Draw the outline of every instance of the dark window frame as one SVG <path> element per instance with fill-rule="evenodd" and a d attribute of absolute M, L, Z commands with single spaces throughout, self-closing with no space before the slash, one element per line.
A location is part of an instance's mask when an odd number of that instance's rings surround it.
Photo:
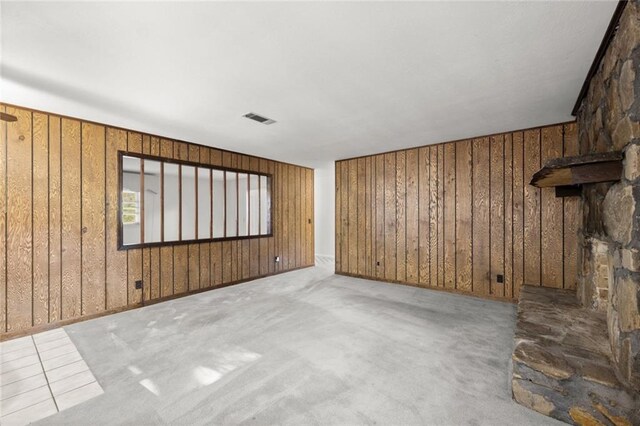
<path fill-rule="evenodd" d="M 203 243 L 256 239 L 273 237 L 273 224 L 274 220 L 273 211 L 274 197 L 273 193 L 274 183 L 274 174 L 234 168 L 225 167 L 190 161 L 119 150 L 118 155 L 118 239 L 117 243 L 119 251 L 155 247 L 163 247 Z M 123 186 L 123 157 L 131 157 L 141 159 L 141 195 L 144 190 L 144 160 L 156 161 L 161 163 L 161 239 L 164 239 L 164 164 L 169 163 L 181 166 L 191 166 L 200 169 L 207 169 L 211 171 L 222 171 L 225 178 L 224 189 L 224 195 L 225 205 L 223 214 L 225 234 L 226 236 L 226 191 L 226 173 L 244 173 L 248 175 L 256 175 L 266 177 L 268 184 L 266 190 L 267 200 L 269 207 L 266 212 L 267 216 L 267 226 L 269 230 L 269 234 L 207 238 L 198 238 L 186 240 L 182 240 L 151 242 L 145 242 L 134 244 L 123 244 L 122 200 Z M 144 201 L 141 200 L 140 208 L 141 226 L 141 241 L 144 234 L 143 226 L 144 222 Z M 182 230 L 179 222 L 179 238 L 181 238 Z M 210 172 L 210 185 L 214 173 Z M 196 213 L 198 209 L 198 201 L 196 196 Z M 181 196 L 179 200 L 180 209 L 182 209 Z M 213 206 L 213 197 L 211 197 L 210 206 Z M 263 202 L 260 196 L 259 204 Z M 180 189 L 182 184 L 179 178 Z M 259 208 L 258 212 L 260 217 L 261 212 Z M 240 214 L 236 209 L 236 215 Z M 213 218 L 213 210 L 210 214 Z M 259 224 L 263 223 L 259 218 Z"/>

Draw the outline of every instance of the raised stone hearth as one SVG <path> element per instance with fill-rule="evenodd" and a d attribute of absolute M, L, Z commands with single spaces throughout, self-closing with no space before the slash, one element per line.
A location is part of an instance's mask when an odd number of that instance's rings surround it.
<path fill-rule="evenodd" d="M 584 425 L 640 425 L 640 394 L 625 387 L 617 378 L 611 363 L 611 351 L 607 331 L 606 313 L 583 308 L 578 302 L 575 293 L 571 291 L 530 286 L 524 286 L 520 296 L 513 357 L 513 376 L 512 385 L 514 399 L 521 404 L 544 414 L 569 423 Z"/>

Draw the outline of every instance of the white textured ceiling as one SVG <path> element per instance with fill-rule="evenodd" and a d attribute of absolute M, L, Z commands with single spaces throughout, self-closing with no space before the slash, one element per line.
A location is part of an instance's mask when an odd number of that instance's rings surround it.
<path fill-rule="evenodd" d="M 571 109 L 617 3 L 613 2 L 490 2 L 212 3 L 60 3 L 4 2 L 0 5 L 2 57 L 0 96 L 2 101 L 266 157 L 313 166 L 330 160 L 570 120 Z M 279 122 L 268 127 L 240 117 L 251 110 Z"/>

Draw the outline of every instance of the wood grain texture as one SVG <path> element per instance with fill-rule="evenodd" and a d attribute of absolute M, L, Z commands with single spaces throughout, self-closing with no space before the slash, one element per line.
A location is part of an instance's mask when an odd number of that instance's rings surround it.
<path fill-rule="evenodd" d="M 88 123 L 82 123 L 82 130 L 82 223 L 82 315 L 92 315 L 105 310 L 105 286 L 106 272 L 105 249 L 105 219 L 106 215 L 105 200 L 105 127 Z M 95 161 L 96 158 L 103 161 Z"/>
<path fill-rule="evenodd" d="M 306 169 L 306 180 L 307 190 L 306 194 L 307 200 L 306 209 L 307 207 L 306 215 L 308 224 L 305 232 L 305 236 L 307 247 L 307 260 L 304 265 L 315 265 L 315 234 L 314 230 L 315 226 L 314 212 L 315 206 L 314 202 L 315 198 L 314 175 L 314 170 L 310 169 Z"/>
<path fill-rule="evenodd" d="M 160 247 L 143 248 L 143 301 L 159 299 L 161 288 L 160 275 Z M 160 138 L 146 135 L 143 135 L 143 153 L 149 155 L 160 156 L 161 150 L 161 143 Z"/>
<path fill-rule="evenodd" d="M 7 124 L 7 142 L 6 219 L 6 272 L 7 288 L 6 292 L 7 326 L 7 331 L 17 331 L 27 329 L 33 325 L 32 306 L 33 287 L 32 274 L 33 247 L 32 232 L 32 116 L 31 112 L 7 107 L 7 113 L 17 117 L 18 121 Z"/>
<path fill-rule="evenodd" d="M 451 289 L 456 288 L 456 246 L 458 242 L 456 234 L 456 144 L 446 144 L 444 147 L 444 242 L 444 286 Z"/>
<path fill-rule="evenodd" d="M 541 207 L 540 196 L 540 189 L 527 184 L 530 180 L 532 175 L 540 168 L 540 129 L 528 130 L 524 132 L 524 168 L 523 173 L 524 183 L 524 284 L 539 286 L 541 283 L 540 269 L 541 271 L 540 254 L 541 245 L 540 222 Z"/>
<path fill-rule="evenodd" d="M 33 120 L 33 224 L 33 325 L 47 324 L 49 320 L 49 229 L 48 189 L 49 147 L 48 115 L 41 113 L 33 113 Z"/>
<path fill-rule="evenodd" d="M 385 159 L 384 155 L 375 155 L 376 168 L 375 185 L 375 212 L 376 218 L 375 241 L 375 253 L 376 265 L 375 277 L 380 278 L 385 277 L 385 232 L 386 228 L 385 221 Z"/>
<path fill-rule="evenodd" d="M 504 298 L 513 298 L 513 155 L 512 134 L 505 134 L 504 139 L 504 226 Z"/>
<path fill-rule="evenodd" d="M 349 236 L 348 240 L 349 272 L 353 274 L 358 274 L 358 258 L 357 256 L 358 242 L 358 167 L 357 160 L 353 160 L 349 162 L 349 195 L 348 205 L 349 217 L 348 226 Z"/>
<path fill-rule="evenodd" d="M 473 139 L 473 234 L 473 291 L 480 295 L 489 296 L 491 291 L 490 270 L 490 158 L 490 145 L 489 138 Z"/>
<path fill-rule="evenodd" d="M 514 132 L 512 136 L 512 142 L 513 146 L 512 150 L 513 184 L 513 285 L 514 298 L 518 298 L 520 289 L 524 284 L 524 136 L 523 132 Z"/>
<path fill-rule="evenodd" d="M 7 209 L 6 200 L 6 196 L 7 140 L 7 132 L 8 122 L 0 120 L 0 333 L 5 333 L 7 329 L 6 316 L 7 289 L 6 276 L 6 253 L 7 248 L 6 241 L 6 213 Z M 0 112 L 6 112 L 6 107 L 0 104 Z"/>
<path fill-rule="evenodd" d="M 564 217 L 564 235 L 563 248 L 564 272 L 563 284 L 565 289 L 577 289 L 578 267 L 578 252 L 580 241 L 579 232 L 582 227 L 582 210 L 581 199 L 577 197 L 568 197 L 563 199 Z M 563 142 L 564 150 L 563 155 L 567 157 L 579 155 L 578 136 L 576 123 L 571 123 L 563 125 Z"/>
<path fill-rule="evenodd" d="M 419 238 L 420 234 L 419 225 L 419 193 L 418 189 L 419 171 L 419 149 L 407 150 L 406 161 L 406 281 L 413 284 L 418 284 L 419 280 Z"/>
<path fill-rule="evenodd" d="M 107 309 L 116 309 L 127 305 L 127 253 L 117 249 L 118 240 L 119 206 L 119 190 L 118 186 L 119 178 L 113 171 L 118 169 L 118 150 L 125 151 L 127 146 L 127 132 L 119 129 L 107 128 L 106 137 L 106 169 L 110 171 L 106 176 L 106 305 Z"/>
<path fill-rule="evenodd" d="M 430 230 L 429 237 L 430 267 L 430 274 L 429 285 L 437 288 L 438 284 L 439 256 L 439 240 L 440 234 L 439 230 L 440 226 L 439 219 L 439 189 L 440 183 L 438 179 L 439 151 L 437 145 L 429 148 L 430 156 L 430 166 L 429 177 L 430 175 L 429 202 Z"/>
<path fill-rule="evenodd" d="M 130 250 L 127 250 L 127 270 L 128 274 L 127 283 L 127 305 L 136 305 L 142 303 L 142 291 L 135 288 L 135 282 L 139 280 L 143 280 L 142 249 L 134 249 Z M 142 153 L 142 135 L 141 133 L 129 131 L 127 134 L 127 151 L 134 153 Z"/>
<path fill-rule="evenodd" d="M 79 208 L 81 201 L 81 127 L 80 121 L 62 118 L 62 125 L 62 319 L 78 318 L 81 314 L 81 212 Z"/>
<path fill-rule="evenodd" d="M 504 229 L 505 225 L 504 210 L 504 140 L 503 135 L 498 135 L 490 138 L 490 268 L 490 289 L 493 296 L 504 297 L 505 291 L 504 278 L 502 283 L 498 282 L 497 276 L 500 275 L 504 276 Z"/>
<path fill-rule="evenodd" d="M 190 244 L 187 246 L 188 260 L 188 291 L 196 290 L 200 288 L 200 244 Z M 193 162 L 200 163 L 200 150 L 198 146 L 192 145 L 188 145 L 188 160 Z M 197 218 L 198 210 L 196 207 L 195 211 L 196 217 L 192 218 L 194 224 L 195 234 L 197 237 L 198 227 L 198 223 Z M 197 180 L 194 173 L 194 183 L 196 186 L 196 191 L 200 190 L 197 185 Z M 197 200 L 193 205 L 197 207 Z M 196 201 L 197 199 L 197 191 L 196 193 Z"/>
<path fill-rule="evenodd" d="M 396 166 L 396 153 L 384 154 L 385 167 L 384 165 L 384 185 L 385 191 L 384 204 L 385 226 L 384 232 L 385 268 L 385 273 L 384 278 L 387 280 L 396 280 L 396 250 L 397 246 L 396 233 Z"/>
<path fill-rule="evenodd" d="M 400 151 L 396 153 L 396 216 L 395 220 L 396 224 L 396 248 L 395 252 L 396 260 L 396 280 L 406 282 L 406 193 L 406 151 Z"/>
<path fill-rule="evenodd" d="M 336 272 L 342 272 L 344 271 L 342 263 L 342 252 L 343 228 L 342 223 L 344 216 L 342 213 L 342 194 L 345 189 L 342 183 L 342 166 L 343 162 L 335 162 L 335 208 L 334 212 L 335 234 L 334 246 L 335 266 Z"/>
<path fill-rule="evenodd" d="M 457 237 L 455 242 L 456 256 L 455 255 L 456 264 L 455 268 L 456 274 L 456 288 L 463 291 L 472 291 L 472 269 L 473 261 L 472 256 L 473 252 L 472 239 L 472 177 L 472 144 L 470 140 L 466 140 L 455 144 L 455 169 L 456 177 L 455 194 L 456 206 L 455 211 L 456 235 Z"/>
<path fill-rule="evenodd" d="M 430 151 L 428 147 L 419 148 L 418 155 L 418 203 L 417 207 L 418 211 L 418 247 L 419 255 L 418 263 L 419 283 L 423 286 L 428 286 L 430 278 L 430 266 L 431 262 L 430 251 L 431 220 L 430 213 L 430 190 L 431 186 L 430 175 Z"/>
<path fill-rule="evenodd" d="M 575 127 L 567 124 L 477 138 L 341 161 L 336 162 L 336 211 L 338 272 L 419 286 L 431 286 L 485 297 L 512 300 L 517 298 L 524 281 L 526 244 L 534 247 L 534 255 L 527 254 L 528 269 L 540 271 L 547 240 L 561 242 L 550 249 L 554 254 L 554 267 L 562 264 L 560 259 L 575 256 L 577 232 L 573 236 L 563 235 L 563 227 L 569 229 L 570 216 L 577 217 L 577 205 L 569 209 L 565 200 L 560 204 L 553 198 L 554 214 L 544 213 L 546 199 L 535 198 L 535 188 L 526 189 L 527 177 L 540 162 L 540 151 L 547 152 L 546 157 L 569 155 L 563 148 L 569 136 L 577 146 Z M 564 268 L 564 280 L 575 284 L 577 267 L 567 272 Z M 349 238 L 349 225 L 353 219 L 358 223 L 358 232 Z M 358 262 L 355 271 L 345 265 L 354 261 Z M 533 232 L 527 237 L 528 227 L 533 227 Z M 365 179 L 361 179 L 363 162 Z M 369 271 L 368 256 L 372 259 Z"/>
<path fill-rule="evenodd" d="M 133 152 L 202 162 L 222 166 L 223 151 L 98 124 L 0 104 L 0 110 L 18 116 L 18 122 L 0 122 L 0 310 L 0 334 L 9 337 L 67 320 L 72 320 L 137 306 L 142 302 L 152 301 L 200 290 L 313 264 L 313 170 L 224 151 L 229 167 L 272 173 L 272 209 L 275 237 L 225 242 L 228 250 L 223 252 L 223 243 L 204 243 L 125 250 L 118 250 L 119 194 L 118 152 Z M 289 262 L 276 270 L 273 255 L 282 253 Z M 143 290 L 134 289 L 136 280 L 143 280 Z M 292 237 L 282 240 L 280 233 L 285 230 Z M 286 204 L 288 216 L 283 216 L 281 208 Z M 227 260 L 229 273 L 223 273 Z"/>
<path fill-rule="evenodd" d="M 438 243 L 437 284 L 438 287 L 445 287 L 445 258 L 444 254 L 445 230 L 445 194 L 444 190 L 445 186 L 444 177 L 444 145 L 439 145 L 435 148 L 438 150 L 437 179 L 438 185 L 437 206 L 438 234 L 437 245 Z"/>
<path fill-rule="evenodd" d="M 540 190 L 541 200 L 541 285 L 548 287 L 563 288 L 563 236 L 564 230 L 562 226 L 558 233 L 557 223 L 563 223 L 563 203 L 562 198 L 555 198 L 555 188 L 545 188 Z M 563 126 L 558 126 L 541 129 L 541 164 L 545 164 L 549 160 L 563 156 Z"/>
<path fill-rule="evenodd" d="M 357 166 L 358 167 L 357 186 L 357 231 L 358 235 L 357 250 L 357 264 L 358 262 L 357 273 L 360 275 L 367 275 L 366 264 L 366 239 L 367 219 L 367 211 L 369 206 L 366 202 L 366 158 L 359 158 Z"/>
<path fill-rule="evenodd" d="M 58 321 L 61 317 L 61 257 L 62 253 L 61 248 L 61 121 L 60 117 L 54 116 L 49 116 L 49 181 L 48 186 L 49 208 L 49 224 L 48 228 L 49 244 L 49 317 L 48 322 L 53 322 Z"/>

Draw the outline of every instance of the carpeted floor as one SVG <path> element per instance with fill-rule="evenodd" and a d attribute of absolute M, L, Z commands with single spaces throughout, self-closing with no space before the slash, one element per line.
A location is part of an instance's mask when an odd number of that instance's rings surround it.
<path fill-rule="evenodd" d="M 104 390 L 104 394 L 42 420 L 39 424 L 79 425 L 124 424 L 293 424 L 379 424 L 383 425 L 434 424 L 510 425 L 559 424 L 511 401 L 509 371 L 515 313 L 514 305 L 398 285 L 393 285 L 332 275 L 332 265 L 322 261 L 319 266 L 246 283 L 64 327 Z"/>

